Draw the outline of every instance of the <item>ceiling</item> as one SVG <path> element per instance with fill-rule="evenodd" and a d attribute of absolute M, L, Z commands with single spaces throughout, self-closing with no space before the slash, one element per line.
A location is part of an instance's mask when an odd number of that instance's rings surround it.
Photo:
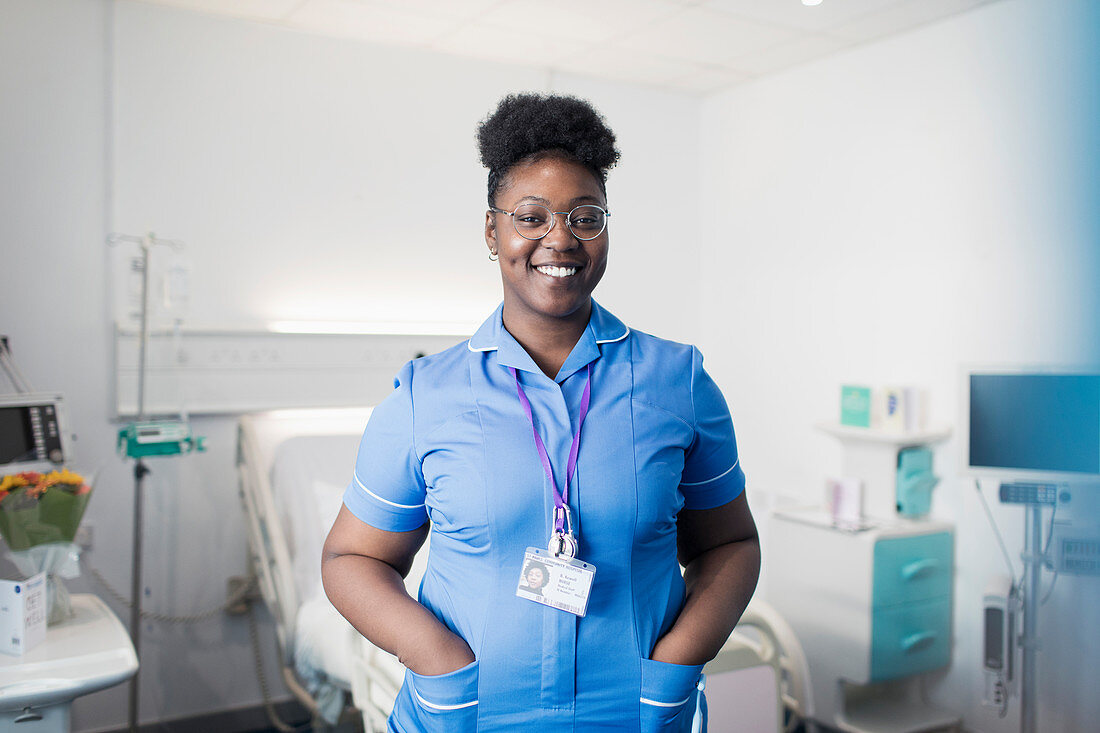
<path fill-rule="evenodd" d="M 821 0 L 820 6 L 806 7 L 801 0 L 141 0 L 201 12 L 243 18 L 319 34 L 408 47 L 658 87 L 695 94 L 706 94 L 957 14 L 995 0 Z"/>

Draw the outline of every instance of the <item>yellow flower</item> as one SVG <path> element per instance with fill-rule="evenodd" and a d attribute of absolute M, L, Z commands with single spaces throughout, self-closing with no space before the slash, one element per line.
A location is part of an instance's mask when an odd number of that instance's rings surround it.
<path fill-rule="evenodd" d="M 20 487 L 28 485 L 29 482 L 20 474 L 5 475 L 1 481 L 0 479 L 0 493 L 8 492 Z"/>

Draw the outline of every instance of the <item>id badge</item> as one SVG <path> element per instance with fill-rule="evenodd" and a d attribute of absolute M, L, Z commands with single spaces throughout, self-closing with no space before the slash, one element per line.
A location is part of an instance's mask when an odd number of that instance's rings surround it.
<path fill-rule="evenodd" d="M 592 583 L 596 569 L 593 565 L 573 558 L 555 557 L 545 549 L 530 547 L 526 550 L 516 593 L 518 597 L 568 612 L 581 617 L 585 615 Z"/>

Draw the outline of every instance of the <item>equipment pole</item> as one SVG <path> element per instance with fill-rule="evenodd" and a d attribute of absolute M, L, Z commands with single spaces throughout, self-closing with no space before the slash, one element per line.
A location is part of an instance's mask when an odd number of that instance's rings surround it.
<path fill-rule="evenodd" d="M 1037 733 L 1037 654 L 1039 641 L 1037 632 L 1040 590 L 1042 551 L 1042 536 L 1041 505 L 1030 503 L 1026 506 L 1025 525 L 1025 547 L 1022 555 L 1026 587 L 1024 597 L 1024 626 L 1021 644 L 1023 651 L 1023 660 L 1021 674 L 1021 733 Z"/>

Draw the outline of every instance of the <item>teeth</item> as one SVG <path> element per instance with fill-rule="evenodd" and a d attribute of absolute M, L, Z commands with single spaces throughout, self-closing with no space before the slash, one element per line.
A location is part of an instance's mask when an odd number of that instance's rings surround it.
<path fill-rule="evenodd" d="M 552 277 L 566 277 L 574 275 L 577 271 L 577 268 L 573 267 L 541 266 L 536 268 L 538 271 L 543 273 Z"/>

